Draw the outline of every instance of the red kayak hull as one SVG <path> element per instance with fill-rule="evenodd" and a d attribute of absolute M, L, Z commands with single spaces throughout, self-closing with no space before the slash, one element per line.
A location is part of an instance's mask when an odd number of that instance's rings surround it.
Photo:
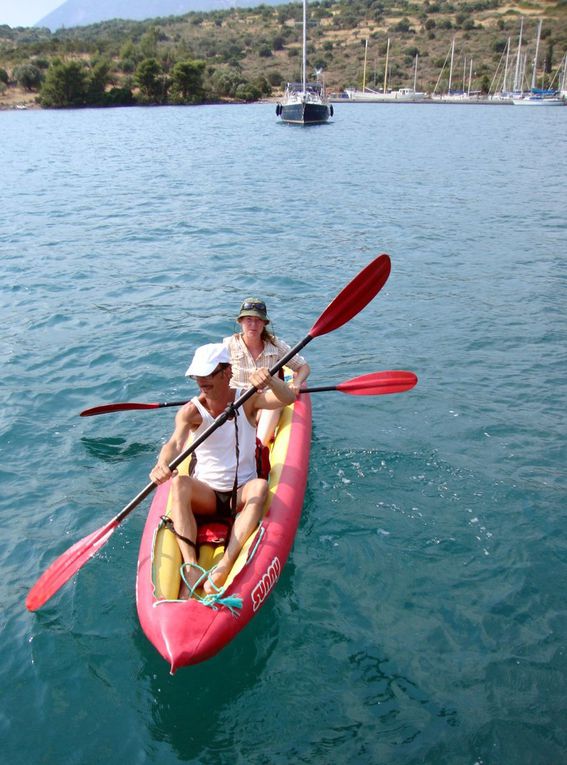
<path fill-rule="evenodd" d="M 137 610 L 142 628 L 147 637 L 171 667 L 172 674 L 180 667 L 201 662 L 214 656 L 244 628 L 261 607 L 277 582 L 291 550 L 301 515 L 307 478 L 311 435 L 311 403 L 308 394 L 297 399 L 292 408 L 289 430 L 286 436 L 285 451 L 280 468 L 276 472 L 276 483 L 270 493 L 269 505 L 261 526 L 260 532 L 248 553 L 247 562 L 228 587 L 223 596 L 236 596 L 242 599 L 242 607 L 234 614 L 226 606 L 220 605 L 215 609 L 195 600 L 160 600 L 156 596 L 153 578 L 154 563 L 153 556 L 156 531 L 166 510 L 170 488 L 169 482 L 158 487 L 152 502 L 141 541 L 138 563 L 136 587 Z"/>

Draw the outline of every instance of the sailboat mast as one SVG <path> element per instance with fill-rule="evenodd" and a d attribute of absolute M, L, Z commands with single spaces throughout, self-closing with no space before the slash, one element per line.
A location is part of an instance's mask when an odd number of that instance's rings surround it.
<path fill-rule="evenodd" d="M 449 74 L 448 91 L 448 95 L 451 95 L 452 81 L 453 66 L 454 60 L 454 56 L 455 38 L 453 38 L 451 48 L 450 69 Z"/>
<path fill-rule="evenodd" d="M 532 90 L 536 87 L 537 71 L 537 65 L 539 49 L 541 33 L 542 24 L 542 20 L 540 18 L 538 25 L 537 38 L 536 42 L 536 46 L 533 64 L 532 77 L 531 86 Z"/>
<path fill-rule="evenodd" d="M 384 95 L 387 91 L 388 67 L 389 65 L 389 56 L 390 38 L 388 38 L 387 41 L 387 46 L 385 66 L 384 77 L 384 82 L 383 89 Z"/>
<path fill-rule="evenodd" d="M 368 39 L 366 39 L 365 44 L 364 66 L 363 71 L 363 85 L 362 89 L 364 93 L 366 86 L 366 73 L 367 59 Z"/>
<path fill-rule="evenodd" d="M 521 63 L 521 51 L 523 28 L 523 16 L 521 19 L 521 24 L 519 36 L 518 48 L 514 81 L 514 91 L 518 93 L 521 89 L 520 69 Z"/>
<path fill-rule="evenodd" d="M 416 92 L 417 76 L 417 71 L 419 54 L 416 54 L 415 58 L 414 67 L 414 78 L 413 87 L 414 95 L 417 91 Z"/>
<path fill-rule="evenodd" d="M 303 47 L 302 70 L 302 84 L 303 92 L 306 93 L 306 37 L 307 15 L 307 0 L 303 0 Z"/>
<path fill-rule="evenodd" d="M 510 38 L 508 38 L 506 52 L 505 67 L 502 91 L 507 92 L 508 69 L 509 67 L 509 57 L 511 42 Z"/>

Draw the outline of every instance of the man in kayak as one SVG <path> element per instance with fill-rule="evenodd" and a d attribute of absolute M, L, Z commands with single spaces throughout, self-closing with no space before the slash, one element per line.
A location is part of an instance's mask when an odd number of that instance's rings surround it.
<path fill-rule="evenodd" d="M 197 528 L 195 516 L 217 515 L 235 518 L 231 534 L 224 554 L 204 585 L 205 593 L 211 593 L 223 585 L 244 543 L 260 522 L 268 489 L 267 480 L 257 477 L 256 458 L 256 423 L 258 411 L 262 409 L 276 409 L 294 402 L 296 394 L 278 377 L 271 377 L 265 367 L 251 373 L 250 383 L 258 389 L 235 413 L 234 417 L 215 430 L 196 450 L 196 467 L 191 477 L 173 473 L 171 517 L 184 563 L 193 564 L 197 562 L 196 538 Z M 197 382 L 201 393 L 180 409 L 176 416 L 173 434 L 161 450 L 156 464 L 150 473 L 150 479 L 158 485 L 172 477 L 169 465 L 184 449 L 189 438 L 197 439 L 243 392 L 229 386 L 232 373 L 229 352 L 223 344 L 209 344 L 197 348 L 186 374 Z M 189 565 L 187 580 L 192 587 L 200 576 L 200 570 Z"/>

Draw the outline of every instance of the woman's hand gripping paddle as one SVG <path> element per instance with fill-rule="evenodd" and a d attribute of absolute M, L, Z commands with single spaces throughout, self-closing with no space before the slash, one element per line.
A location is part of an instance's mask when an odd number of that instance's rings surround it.
<path fill-rule="evenodd" d="M 389 255 L 382 254 L 375 259 L 358 274 L 335 298 L 326 308 L 304 338 L 268 371 L 274 375 L 296 354 L 313 339 L 339 328 L 363 309 L 383 287 L 389 275 L 391 266 Z M 35 611 L 43 605 L 106 543 L 116 528 L 158 485 L 151 482 L 109 522 L 99 529 L 80 540 L 58 557 L 40 577 L 31 589 L 26 599 L 26 607 L 31 611 Z M 201 436 L 168 465 L 172 471 L 217 429 L 223 425 L 229 417 L 229 412 L 223 412 Z M 257 390 L 252 387 L 234 402 L 233 409 L 240 408 Z"/>

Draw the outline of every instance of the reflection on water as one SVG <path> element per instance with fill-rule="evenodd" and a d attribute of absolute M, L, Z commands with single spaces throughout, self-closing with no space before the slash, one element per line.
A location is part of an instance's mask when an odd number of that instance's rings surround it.
<path fill-rule="evenodd" d="M 157 451 L 155 443 L 140 443 L 134 442 L 128 443 L 125 438 L 116 437 L 96 438 L 91 438 L 83 436 L 80 440 L 86 451 L 89 457 L 109 463 L 118 462 L 126 462 L 144 454 L 153 454 Z"/>

